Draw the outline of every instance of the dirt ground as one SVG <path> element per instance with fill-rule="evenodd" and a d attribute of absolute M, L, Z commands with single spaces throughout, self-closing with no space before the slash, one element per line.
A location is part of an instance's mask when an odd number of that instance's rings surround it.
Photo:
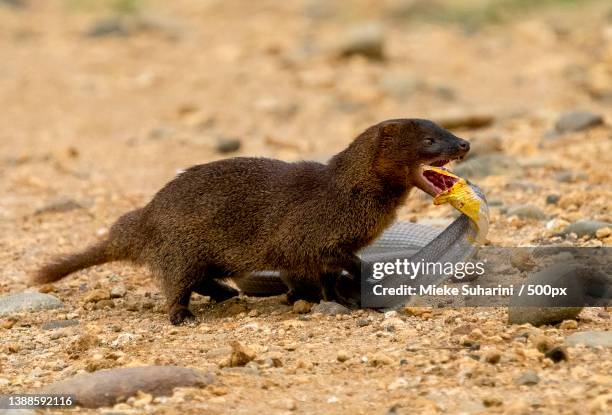
<path fill-rule="evenodd" d="M 442 120 L 476 114 L 493 120 L 482 128 L 457 128 L 452 131 L 473 141 L 477 155 L 495 150 L 517 164 L 501 173 L 474 178 L 491 201 L 490 245 L 524 246 L 546 243 L 592 246 L 612 245 L 612 236 L 582 238 L 553 236 L 558 227 L 584 218 L 611 222 L 612 178 L 612 21 L 609 2 L 597 1 L 533 10 L 495 24 L 466 25 L 393 16 L 405 2 L 227 1 L 119 2 L 137 10 L 79 6 L 77 1 L 32 1 L 23 9 L 0 0 L 0 295 L 38 289 L 27 284 L 28 274 L 56 254 L 74 251 L 99 238 L 119 215 L 144 203 L 181 168 L 233 155 L 254 155 L 293 160 L 323 160 L 344 147 L 367 126 L 387 118 L 420 117 Z M 369 309 L 345 315 L 297 314 L 278 297 L 260 299 L 244 297 L 215 305 L 194 294 L 192 307 L 200 319 L 197 325 L 174 327 L 168 323 L 162 296 L 146 270 L 118 263 L 87 269 L 44 289 L 64 301 L 65 308 L 0 318 L 0 393 L 26 392 L 84 371 L 147 364 L 173 364 L 213 372 L 217 379 L 212 387 L 177 389 L 171 397 L 150 399 L 146 394 L 95 413 L 399 413 L 605 413 L 612 410 L 612 349 L 568 347 L 569 361 L 554 363 L 539 352 L 533 339 L 542 334 L 558 345 L 574 331 L 612 330 L 611 309 L 585 308 L 576 322 L 553 326 L 508 325 L 505 308 L 439 309 L 388 317 Z M 340 57 L 338 51 L 351 28 L 356 30 L 374 20 L 382 32 L 385 58 Z M 562 112 L 581 108 L 603 116 L 608 124 L 551 138 L 550 133 Z M 453 216 L 449 207 L 435 207 L 416 191 L 399 215 L 400 219 L 439 224 Z M 234 339 L 256 351 L 255 362 L 243 368 L 222 368 Z M 120 285 L 128 291 L 101 308 L 85 299 L 93 289 L 108 289 Z M 532 219 L 506 213 L 512 206 L 530 204 L 544 212 L 546 219 Z M 102 18 L 124 12 L 106 34 L 87 34 Z M 57 330 L 42 330 L 45 321 L 78 319 L 78 325 Z M 240 139 L 241 148 L 232 154 L 219 153 L 220 140 Z M 515 382 L 526 370 L 534 370 L 541 380 L 531 387 Z M 479 351 L 463 348 L 466 336 L 481 345 Z M 557 203 L 546 203 L 547 195 L 561 195 Z"/>

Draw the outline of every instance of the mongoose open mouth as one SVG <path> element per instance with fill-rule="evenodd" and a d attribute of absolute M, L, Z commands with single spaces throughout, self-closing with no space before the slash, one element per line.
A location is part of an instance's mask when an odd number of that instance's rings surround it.
<path fill-rule="evenodd" d="M 439 195 L 453 187 L 454 184 L 458 182 L 461 179 L 443 167 L 446 164 L 452 160 L 449 159 L 439 159 L 427 164 L 420 165 L 414 175 L 415 183 L 420 189 L 434 197 Z"/>

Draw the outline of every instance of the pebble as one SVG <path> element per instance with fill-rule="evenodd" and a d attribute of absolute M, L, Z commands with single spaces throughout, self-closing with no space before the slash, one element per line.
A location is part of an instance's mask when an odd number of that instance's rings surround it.
<path fill-rule="evenodd" d="M 605 222 L 596 220 L 580 220 L 569 225 L 561 231 L 561 235 L 568 235 L 572 233 L 576 234 L 579 238 L 587 235 L 591 237 L 595 237 L 598 230 L 608 227 L 612 227 L 612 223 Z"/>
<path fill-rule="evenodd" d="M 578 324 L 576 320 L 565 320 L 560 324 L 559 328 L 563 330 L 573 330 L 578 328 Z"/>
<path fill-rule="evenodd" d="M 608 347 L 612 347 L 612 331 L 585 331 L 581 332 L 576 332 L 572 334 L 565 339 L 567 346 L 574 347 L 580 344 L 583 344 L 590 347 L 595 347 L 599 346 Z"/>
<path fill-rule="evenodd" d="M 312 308 L 312 303 L 310 303 L 304 300 L 297 300 L 293 305 L 293 312 L 299 314 L 304 314 L 309 312 Z"/>
<path fill-rule="evenodd" d="M 519 377 L 516 379 L 515 383 L 519 385 L 525 385 L 530 386 L 535 385 L 539 383 L 540 379 L 538 375 L 535 371 L 531 370 L 527 370 Z"/>
<path fill-rule="evenodd" d="M 230 356 L 229 365 L 231 367 L 239 367 L 243 366 L 255 359 L 255 353 L 249 348 L 243 345 L 237 341 L 232 341 L 230 344 L 232 351 Z"/>
<path fill-rule="evenodd" d="M 85 208 L 80 204 L 73 199 L 65 198 L 60 199 L 52 202 L 42 207 L 37 209 L 34 213 L 36 215 L 41 215 L 47 213 L 62 213 Z"/>
<path fill-rule="evenodd" d="M 591 128 L 595 126 L 602 125 L 604 121 L 602 116 L 588 111 L 580 110 L 574 110 L 562 114 L 555 124 L 555 130 L 560 133 L 583 131 Z"/>
<path fill-rule="evenodd" d="M 570 223 L 567 221 L 562 219 L 556 218 L 554 218 L 547 222 L 545 226 L 547 230 L 555 234 L 557 234 L 567 227 Z"/>
<path fill-rule="evenodd" d="M 470 113 L 459 112 L 457 113 L 451 113 L 437 117 L 435 117 L 434 121 L 444 128 L 449 129 L 465 128 L 470 129 L 477 129 L 487 127 L 493 124 L 495 118 L 492 114 Z"/>
<path fill-rule="evenodd" d="M 340 314 L 350 314 L 351 310 L 343 305 L 333 302 L 321 301 L 320 303 L 313 306 L 311 311 L 314 313 L 317 313 L 334 316 Z"/>
<path fill-rule="evenodd" d="M 110 291 L 110 298 L 121 298 L 125 296 L 127 292 L 126 286 L 122 284 L 118 284 L 120 285 L 113 286 Z"/>
<path fill-rule="evenodd" d="M 473 140 L 471 142 L 470 150 L 468 154 L 469 158 L 492 154 L 499 153 L 503 151 L 502 141 L 501 137 L 497 136 L 484 136 Z"/>
<path fill-rule="evenodd" d="M 528 204 L 524 205 L 517 205 L 509 207 L 507 213 L 510 216 L 516 216 L 522 219 L 530 219 L 541 220 L 546 219 L 546 215 L 541 209 L 536 206 L 532 204 Z"/>
<path fill-rule="evenodd" d="M 29 312 L 53 309 L 63 307 L 63 303 L 57 298 L 51 295 L 35 292 L 28 292 L 26 293 L 21 293 L 0 297 L 0 316 L 2 316 L 22 312 Z"/>
<path fill-rule="evenodd" d="M 609 237 L 611 234 L 612 236 L 612 228 L 607 226 L 608 227 L 601 228 L 597 230 L 595 236 L 599 239 L 603 239 Z"/>
<path fill-rule="evenodd" d="M 550 358 L 553 362 L 557 363 L 561 361 L 565 361 L 569 360 L 569 357 L 566 349 L 562 346 L 555 346 L 549 350 L 545 353 L 545 357 Z"/>
<path fill-rule="evenodd" d="M 376 353 L 372 358 L 370 361 L 370 365 L 377 367 L 379 366 L 390 365 L 393 363 L 393 359 L 387 355 L 383 353 Z"/>
<path fill-rule="evenodd" d="M 216 151 L 222 154 L 232 153 L 238 151 L 241 147 L 241 141 L 239 138 L 229 137 L 218 137 L 216 144 Z"/>
<path fill-rule="evenodd" d="M 98 302 L 102 300 L 107 300 L 111 298 L 110 290 L 106 289 L 95 289 L 88 292 L 84 299 L 85 303 L 94 303 Z"/>
<path fill-rule="evenodd" d="M 539 335 L 534 337 L 532 341 L 537 350 L 542 353 L 546 353 L 554 347 L 554 343 L 553 340 L 548 337 L 544 335 Z"/>
<path fill-rule="evenodd" d="M 102 370 L 87 374 L 81 374 L 71 378 L 54 383 L 43 388 L 39 393 L 48 394 L 73 394 L 77 405 L 88 408 L 96 408 L 104 406 L 112 406 L 116 403 L 118 398 L 125 398 L 136 396 L 139 391 L 145 394 L 150 394 L 154 396 L 167 396 L 172 395 L 173 389 L 177 387 L 202 387 L 213 383 L 214 375 L 192 369 L 174 366 L 143 366 L 141 367 L 121 368 Z"/>
<path fill-rule="evenodd" d="M 43 323 L 41 327 L 44 330 L 52 330 L 60 328 L 64 328 L 79 325 L 79 321 L 74 319 L 70 319 L 68 320 L 54 320 Z"/>
<path fill-rule="evenodd" d="M 533 258 L 531 254 L 525 249 L 523 248 L 513 249 L 509 257 L 510 263 L 513 267 L 521 271 L 530 271 L 537 265 Z"/>
<path fill-rule="evenodd" d="M 351 353 L 345 350 L 341 350 L 337 352 L 337 360 L 340 362 L 344 362 L 350 359 L 351 357 Z"/>
<path fill-rule="evenodd" d="M 546 196 L 546 204 L 550 204 L 553 205 L 557 204 L 560 199 L 560 195 L 556 194 L 550 194 Z"/>
<path fill-rule="evenodd" d="M 127 36 L 131 34 L 131 31 L 129 26 L 125 20 L 118 17 L 107 17 L 95 21 L 86 33 L 87 37 L 96 38 L 112 36 Z"/>
<path fill-rule="evenodd" d="M 382 27 L 377 24 L 364 24 L 353 28 L 344 35 L 344 39 L 342 40 L 338 50 L 338 55 L 342 57 L 347 57 L 355 55 L 359 55 L 372 60 L 383 60 L 385 56 L 384 49 L 384 45 L 385 41 Z"/>
<path fill-rule="evenodd" d="M 495 364 L 499 362 L 501 358 L 501 354 L 499 350 L 493 349 L 488 351 L 487 351 L 484 356 L 484 360 L 488 363 Z"/>

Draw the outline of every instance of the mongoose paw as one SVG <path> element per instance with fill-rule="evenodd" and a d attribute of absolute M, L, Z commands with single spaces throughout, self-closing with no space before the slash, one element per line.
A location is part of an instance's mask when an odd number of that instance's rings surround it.
<path fill-rule="evenodd" d="M 179 325 L 190 322 L 195 322 L 196 318 L 194 314 L 187 308 L 179 308 L 170 312 L 169 316 L 170 322 L 174 325 Z"/>

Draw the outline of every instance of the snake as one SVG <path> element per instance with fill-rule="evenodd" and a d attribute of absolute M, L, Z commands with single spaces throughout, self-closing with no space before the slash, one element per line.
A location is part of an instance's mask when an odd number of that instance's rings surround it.
<path fill-rule="evenodd" d="M 434 183 L 444 183 L 444 187 L 430 186 L 434 205 L 449 203 L 460 212 L 459 216 L 443 230 L 435 227 L 404 221 L 396 221 L 376 239 L 357 254 L 362 262 L 362 270 L 369 270 L 375 262 L 389 262 L 406 259 L 412 262 L 424 261 L 429 262 L 455 263 L 467 260 L 475 254 L 479 246 L 487 237 L 489 221 L 489 212 L 486 198 L 482 190 L 476 185 L 441 167 L 427 166 L 423 169 L 424 177 L 435 178 Z M 286 293 L 288 289 L 278 271 L 258 271 L 235 282 L 239 289 L 247 296 L 271 296 Z M 405 279 L 397 275 L 387 275 L 382 283 L 386 286 L 394 286 L 405 283 Z M 409 299 L 402 297 L 395 298 L 385 301 L 384 308 L 399 307 Z M 449 277 L 442 275 L 428 275 L 428 283 L 437 284 Z M 356 297 L 362 294 L 354 289 L 350 296 Z M 374 282 L 365 278 L 366 285 Z"/>

